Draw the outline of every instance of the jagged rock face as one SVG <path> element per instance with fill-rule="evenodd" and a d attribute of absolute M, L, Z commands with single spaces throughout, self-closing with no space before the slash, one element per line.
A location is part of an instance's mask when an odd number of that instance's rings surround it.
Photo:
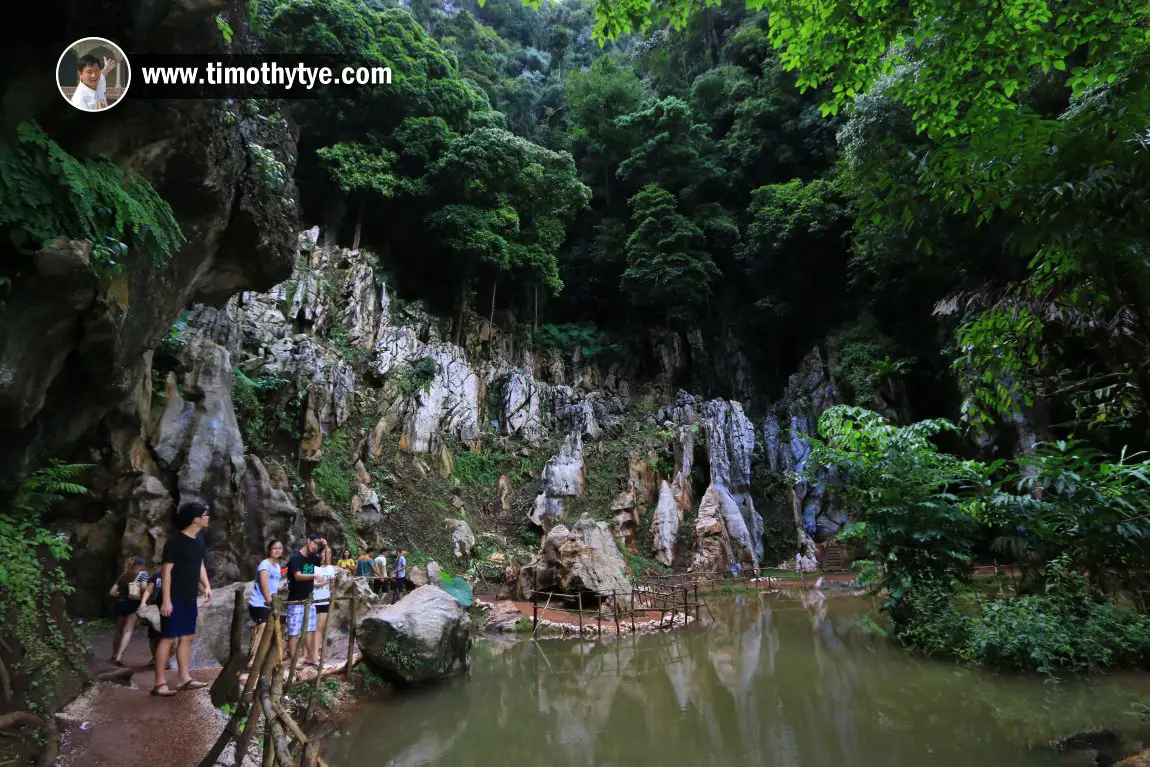
<path fill-rule="evenodd" d="M 166 407 L 159 423 L 152 448 L 160 474 L 173 480 L 167 488 L 158 476 L 145 475 L 134 492 L 122 548 L 157 558 L 170 531 L 170 514 L 174 501 L 168 487 L 173 487 L 180 503 L 205 502 L 213 509 L 208 536 L 208 565 L 215 581 L 234 581 L 248 576 L 265 551 L 268 540 L 278 539 L 288 543 L 302 536 L 302 518 L 294 506 L 282 472 L 277 472 L 276 483 L 260 458 L 246 455 L 231 400 L 232 372 L 230 353 L 198 328 L 188 328 L 184 359 L 187 369 L 181 394 L 173 377 L 168 383 Z"/>
<path fill-rule="evenodd" d="M 467 363 L 463 350 L 451 344 L 422 342 L 411 327 L 385 327 L 375 344 L 375 372 L 383 378 L 401 365 L 414 366 L 427 357 L 434 361 L 435 375 L 426 387 L 415 392 L 411 398 L 402 396 L 392 401 L 389 409 L 399 414 L 407 444 L 414 452 L 431 452 L 439 446 L 442 435 L 452 435 L 467 443 L 479 436 L 480 379 Z"/>
<path fill-rule="evenodd" d="M 537 445 L 554 430 L 575 431 L 588 438 L 597 439 L 606 432 L 618 429 L 622 423 L 621 416 L 626 407 L 626 388 L 615 385 L 614 391 L 578 390 L 565 384 L 550 384 L 539 381 L 529 373 L 516 370 L 502 378 L 500 425 L 503 432 L 509 436 L 517 435 L 530 444 Z"/>
<path fill-rule="evenodd" d="M 721 400 L 713 400 L 706 403 L 702 411 L 707 435 L 708 456 L 711 473 L 711 483 L 725 488 L 735 502 L 749 532 L 756 565 L 763 555 L 763 542 L 764 522 L 756 510 L 750 495 L 751 483 L 751 461 L 755 443 L 755 430 L 750 420 L 746 416 L 740 403 Z"/>
<path fill-rule="evenodd" d="M 585 517 L 570 527 L 559 525 L 551 529 L 545 537 L 538 560 L 520 571 L 519 590 L 528 599 L 533 589 L 541 591 L 557 591 L 572 595 L 582 592 L 589 592 L 603 598 L 614 594 L 619 598 L 631 595 L 631 585 L 626 576 L 627 567 L 608 525 Z"/>
<path fill-rule="evenodd" d="M 742 513 L 734 499 L 724 486 L 712 484 L 705 493 L 701 501 L 695 525 L 696 546 L 690 567 L 691 572 L 723 572 L 733 561 L 747 567 L 758 567 L 758 562 L 750 532 L 745 524 Z"/>
<path fill-rule="evenodd" d="M 615 533 L 621 545 L 627 550 L 636 554 L 638 549 L 636 539 L 640 520 L 634 494 L 630 489 L 619 494 L 612 502 L 612 520 Z"/>
<path fill-rule="evenodd" d="M 374 273 L 370 265 L 360 262 L 354 266 L 349 276 L 345 290 L 347 305 L 344 313 L 343 324 L 347 329 L 348 343 L 358 348 L 369 350 L 373 347 L 376 334 L 379 314 L 379 305 L 386 301 L 385 287 L 376 287 Z"/>
<path fill-rule="evenodd" d="M 238 289 L 269 289 L 291 271 L 295 189 L 267 190 L 249 160 L 247 144 L 255 139 L 284 156 L 295 153 L 287 135 L 261 136 L 262 122 L 244 115 L 223 116 L 230 107 L 223 101 L 174 101 L 124 100 L 108 120 L 95 120 L 74 110 L 60 108 L 58 91 L 42 88 L 43 73 L 36 64 L 44 51 L 83 37 L 92 9 L 84 0 L 49 0 L 36 6 L 37 16 L 55 20 L 51 25 L 27 25 L 4 47 L 5 77 L 0 86 L 0 120 L 6 133 L 25 120 L 35 120 L 67 151 L 82 159 L 104 155 L 152 181 L 179 221 L 188 243 L 158 269 L 142 251 L 128 254 L 123 271 L 114 281 L 99 283 L 77 257 L 37 259 L 10 290 L 0 321 L 0 493 L 10 489 L 21 474 L 48 456 L 63 456 L 108 413 L 128 400 L 146 368 L 147 355 L 190 300 L 219 302 Z M 173 53 L 214 51 L 222 44 L 212 21 L 220 7 L 187 3 L 159 6 L 146 13 L 127 13 L 119 22 L 120 42 Z M 4 245 L 0 258 L 14 257 Z"/>
<path fill-rule="evenodd" d="M 375 608 L 364 614 L 357 626 L 357 642 L 366 659 L 394 684 L 413 685 L 433 681 L 467 671 L 470 666 L 471 622 L 465 610 L 452 596 L 435 586 L 421 586 L 394 605 Z"/>
<path fill-rule="evenodd" d="M 676 470 L 669 488 L 672 497 L 679 510 L 680 518 L 690 510 L 693 504 L 692 491 L 692 473 L 694 466 L 694 439 L 692 427 L 680 426 L 677 431 L 674 447 L 674 454 Z M 662 501 L 662 489 L 660 489 L 660 501 Z"/>
<path fill-rule="evenodd" d="M 528 519 L 548 532 L 565 518 L 567 504 L 574 498 L 582 495 L 585 482 L 585 468 L 582 439 L 580 432 L 574 432 L 566 437 L 560 451 L 548 461 L 543 473 L 543 491 L 537 498 Z"/>
<path fill-rule="evenodd" d="M 665 565 L 671 566 L 674 559 L 674 547 L 683 516 L 682 510 L 673 494 L 671 486 L 665 481 L 661 483 L 658 503 L 654 512 L 651 525 L 652 539 L 652 552 L 656 560 Z"/>
<path fill-rule="evenodd" d="M 690 507 L 690 478 L 693 449 L 692 426 L 700 425 L 705 436 L 711 488 L 721 488 L 734 505 L 742 520 L 741 527 L 747 531 L 746 541 L 752 553 L 753 566 L 757 567 L 762 556 L 764 523 L 751 498 L 751 460 L 755 444 L 755 430 L 740 403 L 720 399 L 701 401 L 681 391 L 674 405 L 663 409 L 657 414 L 657 420 L 678 425 L 676 456 L 679 467 L 671 487 L 680 508 Z M 701 540 L 697 538 L 696 546 L 702 546 Z M 696 552 L 695 561 L 702 561 Z"/>
<path fill-rule="evenodd" d="M 787 406 L 777 406 L 768 413 L 763 426 L 764 448 L 772 471 L 787 473 L 804 472 L 810 449 L 808 436 L 816 431 L 819 416 L 827 409 L 841 402 L 841 396 L 817 347 L 804 360 L 798 372 L 789 378 L 783 401 Z M 817 483 L 812 484 L 806 481 L 796 483 L 793 490 L 793 500 L 800 553 L 796 559 L 783 564 L 790 568 L 812 570 L 817 566 L 814 543 L 811 536 L 817 533 L 834 534 L 849 520 L 845 511 L 838 506 L 836 497 L 826 488 L 831 475 L 820 467 Z"/>

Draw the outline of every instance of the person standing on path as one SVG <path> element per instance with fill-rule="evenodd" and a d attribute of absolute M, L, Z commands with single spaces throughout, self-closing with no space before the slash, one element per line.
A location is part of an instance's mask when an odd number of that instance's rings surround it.
<path fill-rule="evenodd" d="M 157 647 L 155 670 L 155 684 L 151 694 L 162 697 L 170 697 L 180 690 L 194 690 L 204 688 L 207 684 L 193 679 L 190 672 L 191 648 L 195 633 L 198 615 L 197 594 L 202 592 L 207 602 L 211 602 L 212 592 L 204 563 L 205 543 L 203 532 L 209 525 L 209 507 L 200 503 L 185 503 L 176 511 L 176 525 L 178 532 L 170 536 L 164 548 L 161 570 L 161 639 Z M 173 642 L 177 640 L 178 685 L 174 691 L 166 682 L 166 673 Z"/>
<path fill-rule="evenodd" d="M 387 589 L 387 553 L 385 549 L 379 548 L 378 554 L 373 563 L 373 574 L 375 581 L 373 585 L 377 593 L 383 595 Z"/>
<path fill-rule="evenodd" d="M 354 574 L 360 577 L 372 578 L 373 572 L 373 561 L 367 548 L 365 548 L 360 554 L 356 561 L 356 569 Z"/>
<path fill-rule="evenodd" d="M 146 562 L 143 558 L 136 558 L 129 561 L 128 565 L 109 591 L 109 596 L 115 597 L 114 609 L 116 629 L 113 639 L 111 662 L 118 666 L 123 666 L 122 656 L 131 640 L 136 621 L 136 614 L 143 602 L 149 581 L 149 573 L 145 570 Z"/>
<path fill-rule="evenodd" d="M 279 588 L 282 578 L 279 561 L 284 552 L 284 544 L 277 540 L 272 540 L 267 547 L 267 556 L 258 566 L 253 589 L 248 601 L 249 613 L 254 623 L 251 648 L 257 648 L 261 640 L 263 631 L 270 616 L 274 598 Z"/>
<path fill-rule="evenodd" d="M 321 565 L 314 570 L 325 582 L 321 586 L 318 580 L 314 589 L 313 602 L 317 617 L 313 643 L 319 652 L 319 643 L 323 641 L 330 606 L 331 588 L 333 583 L 344 570 L 331 564 L 331 549 L 328 547 L 323 550 Z M 318 669 L 318 660 L 316 665 Z"/>
<path fill-rule="evenodd" d="M 307 658 L 305 664 L 318 666 L 315 637 L 317 616 L 315 605 L 311 605 L 306 616 L 307 626 L 304 630 L 305 614 L 303 602 L 312 596 L 314 587 L 325 585 L 327 581 L 315 572 L 315 568 L 321 565 L 320 552 L 327 548 L 327 542 L 315 533 L 310 533 L 304 546 L 290 557 L 287 570 L 288 578 L 288 601 L 298 603 L 287 605 L 288 644 L 286 662 L 291 663 L 300 634 L 306 630 L 305 647 Z"/>
<path fill-rule="evenodd" d="M 338 566 L 350 575 L 355 575 L 356 571 L 356 561 L 352 556 L 350 549 L 344 548 L 342 557 L 337 563 Z"/>
<path fill-rule="evenodd" d="M 397 554 L 396 561 L 396 594 L 392 602 L 397 601 L 403 597 L 407 591 L 406 569 L 407 565 L 406 559 L 407 551 L 400 550 Z"/>

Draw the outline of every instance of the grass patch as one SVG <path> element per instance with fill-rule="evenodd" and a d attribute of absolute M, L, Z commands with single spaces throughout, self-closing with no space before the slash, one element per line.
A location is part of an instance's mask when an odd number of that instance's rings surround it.
<path fill-rule="evenodd" d="M 351 454 L 350 439 L 346 430 L 336 429 L 324 441 L 322 447 L 322 458 L 320 464 L 313 470 L 311 475 L 317 495 L 323 500 L 338 507 L 345 507 L 349 504 L 352 493 L 352 480 L 355 476 L 354 464 Z"/>
<path fill-rule="evenodd" d="M 501 474 L 498 464 L 497 457 L 484 453 L 467 450 L 462 450 L 454 456 L 454 467 L 453 476 L 460 484 L 474 486 L 495 487 Z"/>

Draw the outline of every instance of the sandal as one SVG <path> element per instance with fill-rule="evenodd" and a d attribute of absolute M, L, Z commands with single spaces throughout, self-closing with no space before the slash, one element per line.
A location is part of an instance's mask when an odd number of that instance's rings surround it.
<path fill-rule="evenodd" d="M 177 695 L 176 691 L 173 691 L 167 683 L 163 683 L 154 687 L 151 691 L 151 695 L 159 697 L 171 697 Z M 163 688 L 164 692 L 159 691 Z"/>
<path fill-rule="evenodd" d="M 193 690 L 199 690 L 208 687 L 208 684 L 194 679 L 190 679 L 179 687 L 177 689 L 178 691 Z"/>

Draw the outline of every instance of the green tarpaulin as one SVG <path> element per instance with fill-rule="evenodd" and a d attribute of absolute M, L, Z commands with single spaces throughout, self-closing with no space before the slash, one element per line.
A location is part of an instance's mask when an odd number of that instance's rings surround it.
<path fill-rule="evenodd" d="M 447 576 L 449 577 L 441 577 L 440 585 L 443 590 L 450 594 L 464 607 L 470 607 L 473 603 L 474 599 L 471 584 L 466 580 L 462 578 Z"/>

